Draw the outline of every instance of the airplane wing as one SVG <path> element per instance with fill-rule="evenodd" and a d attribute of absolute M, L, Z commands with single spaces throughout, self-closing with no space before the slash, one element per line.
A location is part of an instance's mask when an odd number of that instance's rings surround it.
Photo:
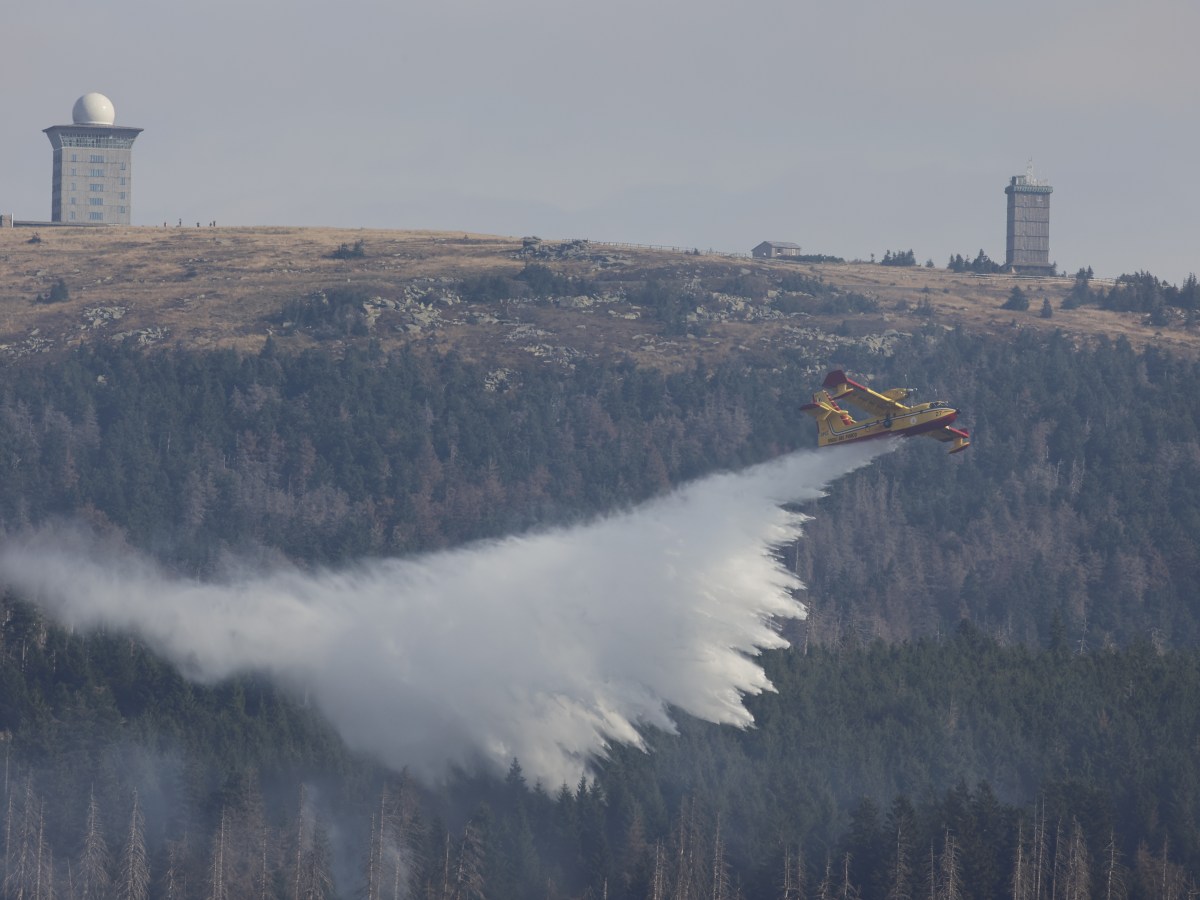
<path fill-rule="evenodd" d="M 924 436 L 932 437 L 943 442 L 956 442 L 949 452 L 954 453 L 960 452 L 970 446 L 970 437 L 967 431 L 955 428 L 948 425 L 942 428 L 924 432 Z"/>
<path fill-rule="evenodd" d="M 848 378 L 841 369 L 829 373 L 822 385 L 836 401 L 845 401 L 873 416 L 880 417 L 899 414 L 906 411 L 910 408 L 899 401 L 888 397 Z"/>

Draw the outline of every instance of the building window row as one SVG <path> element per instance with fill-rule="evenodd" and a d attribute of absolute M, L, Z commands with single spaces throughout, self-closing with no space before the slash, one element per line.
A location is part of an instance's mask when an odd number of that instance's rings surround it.
<path fill-rule="evenodd" d="M 104 136 L 59 134 L 58 138 L 62 147 L 89 148 L 106 149 L 110 148 L 117 149 L 131 148 L 133 143 L 131 138 L 108 135 Z"/>
<path fill-rule="evenodd" d="M 96 221 L 103 221 L 104 217 L 103 213 L 99 212 L 90 212 L 89 215 L 89 220 Z"/>
<path fill-rule="evenodd" d="M 105 190 L 105 186 L 100 183 L 94 183 L 89 185 L 89 189 L 93 192 L 102 192 Z"/>
<path fill-rule="evenodd" d="M 98 206 L 103 205 L 104 201 L 103 198 L 93 197 L 89 199 L 89 205 Z"/>

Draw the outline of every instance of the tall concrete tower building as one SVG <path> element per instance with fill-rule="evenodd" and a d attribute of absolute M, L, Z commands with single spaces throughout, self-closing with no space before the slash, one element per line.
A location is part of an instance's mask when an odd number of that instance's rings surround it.
<path fill-rule="evenodd" d="M 100 93 L 88 93 L 78 99 L 73 108 L 73 124 L 53 126 L 44 130 L 53 146 L 52 209 L 52 222 L 82 224 L 130 224 L 132 201 L 132 144 L 143 129 L 115 125 L 115 110 L 110 100 Z"/>
<path fill-rule="evenodd" d="M 1017 272 L 1035 274 L 1052 272 L 1052 266 L 1049 257 L 1049 217 L 1050 195 L 1053 189 L 1049 184 L 1034 177 L 1031 161 L 1025 175 L 1012 177 L 1005 191 L 1007 198 L 1006 266 Z"/>

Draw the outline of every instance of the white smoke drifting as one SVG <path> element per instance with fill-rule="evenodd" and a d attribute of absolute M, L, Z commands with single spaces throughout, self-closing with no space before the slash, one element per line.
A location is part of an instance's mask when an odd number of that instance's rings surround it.
<path fill-rule="evenodd" d="M 801 585 L 773 559 L 770 548 L 797 538 L 801 518 L 779 508 L 782 502 L 814 499 L 829 481 L 869 461 L 876 451 L 855 446 L 830 453 L 799 452 L 736 474 L 713 475 L 631 511 L 578 526 L 484 543 L 416 558 L 369 561 L 336 570 L 228 574 L 217 583 L 175 578 L 141 556 L 114 558 L 93 540 L 45 531 L 0 549 L 0 579 L 68 626 L 132 631 L 194 678 L 213 681 L 240 671 L 260 671 L 309 696 L 351 745 L 431 779 L 443 776 L 450 764 L 487 761 L 503 767 L 516 756 L 526 771 L 552 785 L 577 778 L 587 761 L 613 742 L 639 743 L 638 724 L 671 729 L 668 705 L 713 722 L 745 726 L 753 722 L 741 699 L 772 687 L 754 657 L 763 649 L 784 646 L 772 620 L 804 616 L 790 592 Z"/>

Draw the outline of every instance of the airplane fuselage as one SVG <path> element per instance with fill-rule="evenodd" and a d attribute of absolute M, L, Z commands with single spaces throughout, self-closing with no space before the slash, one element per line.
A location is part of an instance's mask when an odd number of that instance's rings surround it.
<path fill-rule="evenodd" d="M 937 401 L 913 406 L 892 415 L 846 424 L 831 419 L 828 433 L 821 433 L 819 442 L 821 446 L 893 436 L 911 437 L 947 426 L 957 419 L 957 410 Z"/>

